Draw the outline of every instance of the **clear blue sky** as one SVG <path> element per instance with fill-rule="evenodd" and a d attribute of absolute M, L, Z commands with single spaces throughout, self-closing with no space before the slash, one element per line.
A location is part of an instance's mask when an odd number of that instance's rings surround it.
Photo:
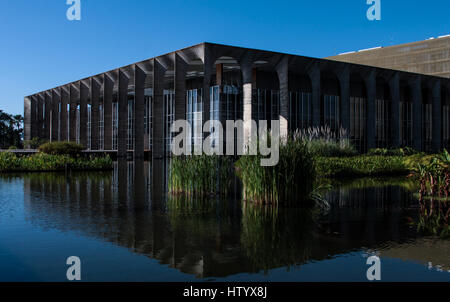
<path fill-rule="evenodd" d="M 426 39 L 433 36 L 450 34 L 450 0 L 382 0 L 382 21 L 368 21 L 366 17 L 368 6 L 365 0 L 274 0 L 270 1 L 236 0 L 167 0 L 163 1 L 145 0 L 82 0 L 82 21 L 68 21 L 66 17 L 66 0 L 0 0 L 0 109 L 13 114 L 23 114 L 23 97 L 44 90 L 95 74 L 205 41 L 318 57 L 323 57 L 349 51 L 378 46 L 384 46 Z"/>

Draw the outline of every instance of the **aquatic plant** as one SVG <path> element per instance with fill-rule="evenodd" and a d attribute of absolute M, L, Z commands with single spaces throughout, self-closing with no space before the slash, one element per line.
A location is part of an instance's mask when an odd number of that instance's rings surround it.
<path fill-rule="evenodd" d="M 436 197 L 448 199 L 450 192 L 450 155 L 445 149 L 441 154 L 435 155 L 432 157 L 428 164 L 418 163 L 415 170 L 415 174 L 418 179 L 420 183 L 420 189 L 419 193 L 421 198 L 429 196 L 432 197 Z"/>
<path fill-rule="evenodd" d="M 108 156 L 104 157 L 82 158 L 74 158 L 68 155 L 52 155 L 44 153 L 39 153 L 28 156 L 18 156 L 11 152 L 2 152 L 0 155 L 0 172 L 37 172 L 54 171 L 77 170 L 108 170 L 112 169 L 112 159 Z"/>
<path fill-rule="evenodd" d="M 341 127 L 338 132 L 332 131 L 329 126 L 324 126 L 320 127 L 312 127 L 297 131 L 294 134 L 295 139 L 299 139 L 305 142 L 312 153 L 313 153 L 317 156 L 332 157 L 341 157 L 354 156 L 358 154 L 357 150 L 352 146 L 348 138 L 347 131 Z"/>
<path fill-rule="evenodd" d="M 310 204 L 316 183 L 316 175 L 315 157 L 308 147 L 307 143 L 303 140 L 290 136 L 280 143 L 279 152 L 279 161 L 277 165 L 273 166 L 261 166 L 261 160 L 263 157 L 258 151 L 258 155 L 244 155 L 235 163 L 237 174 L 243 183 L 243 198 L 257 203 L 268 204 Z"/>
<path fill-rule="evenodd" d="M 205 154 L 197 156 L 198 155 L 179 157 L 175 157 L 170 161 L 169 176 L 169 193 L 183 193 L 197 195 L 203 195 L 216 194 L 227 195 L 233 174 L 232 166 L 233 162 L 231 157 L 214 155 L 210 156 Z"/>
<path fill-rule="evenodd" d="M 317 158 L 317 166 L 318 174 L 323 177 L 345 177 L 368 176 L 383 176 L 402 175 L 406 175 L 410 172 L 410 168 L 403 157 L 397 156 L 392 156 L 388 157 L 382 156 L 374 156 L 360 155 L 362 156 L 348 157 L 321 157 Z"/>

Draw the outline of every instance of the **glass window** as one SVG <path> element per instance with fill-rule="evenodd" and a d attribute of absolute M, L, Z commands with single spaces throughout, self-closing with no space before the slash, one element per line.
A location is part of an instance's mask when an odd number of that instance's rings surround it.
<path fill-rule="evenodd" d="M 376 148 L 386 148 L 390 146 L 390 130 L 391 108 L 391 103 L 389 100 L 377 99 L 376 102 Z"/>
<path fill-rule="evenodd" d="M 422 104 L 422 134 L 423 146 L 423 150 L 427 152 L 431 152 L 432 148 L 432 104 Z"/>
<path fill-rule="evenodd" d="M 362 153 L 366 151 L 366 99 L 359 97 L 350 97 L 350 140 L 353 145 L 358 151 Z"/>
<path fill-rule="evenodd" d="M 306 129 L 312 126 L 312 118 L 311 110 L 312 94 L 303 92 L 290 92 L 289 121 L 289 130 L 294 131 L 302 129 Z"/>
<path fill-rule="evenodd" d="M 400 141 L 402 146 L 410 146 L 410 148 L 413 144 L 413 128 L 412 130 L 413 122 L 412 118 L 413 114 L 413 104 L 410 102 L 400 102 L 400 137 Z"/>

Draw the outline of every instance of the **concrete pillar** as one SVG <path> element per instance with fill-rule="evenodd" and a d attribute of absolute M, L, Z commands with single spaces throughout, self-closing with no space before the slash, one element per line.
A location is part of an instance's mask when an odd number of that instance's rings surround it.
<path fill-rule="evenodd" d="M 90 88 L 91 110 L 91 150 L 98 150 L 99 148 L 99 109 L 100 89 L 100 85 L 96 79 L 92 77 L 90 80 L 90 84 L 91 90 Z"/>
<path fill-rule="evenodd" d="M 60 95 L 59 91 L 58 91 L 54 89 L 52 91 L 52 116 L 51 135 L 52 141 L 59 141 L 59 113 Z"/>
<path fill-rule="evenodd" d="M 163 97 L 165 69 L 163 65 L 155 58 L 153 61 L 154 70 L 153 77 L 153 94 L 152 112 L 153 116 L 152 123 L 152 136 L 153 140 L 152 151 L 152 158 L 160 158 L 164 156 L 164 101 Z"/>
<path fill-rule="evenodd" d="M 38 117 L 38 97 L 36 96 L 32 96 L 31 99 L 31 128 L 30 132 L 31 136 L 30 139 L 32 139 L 39 136 L 39 131 L 38 133 L 39 128 Z"/>
<path fill-rule="evenodd" d="M 422 80 L 420 76 L 415 76 L 411 82 L 412 93 L 413 103 L 413 148 L 420 151 L 422 150 Z"/>
<path fill-rule="evenodd" d="M 346 130 L 349 138 L 350 134 L 350 72 L 347 67 L 338 73 L 340 85 L 341 92 L 340 99 L 340 119 L 342 128 Z"/>
<path fill-rule="evenodd" d="M 318 64 L 317 64 L 310 70 L 309 75 L 311 80 L 312 88 L 312 123 L 313 127 L 320 127 L 321 123 L 321 109 L 320 111 L 321 105 L 321 73 L 320 68 Z"/>
<path fill-rule="evenodd" d="M 75 84 L 71 84 L 70 87 L 69 97 L 70 99 L 69 120 L 69 141 L 74 142 L 76 142 L 76 132 L 77 128 L 76 119 L 76 114 L 78 99 L 78 88 L 73 85 Z"/>
<path fill-rule="evenodd" d="M 186 74 L 188 65 L 185 61 L 179 54 L 175 54 L 175 120 L 182 120 L 180 119 L 186 120 Z M 209 95 L 209 90 L 207 92 Z"/>
<path fill-rule="evenodd" d="M 87 138 L 87 129 L 88 117 L 87 106 L 89 95 L 89 87 L 82 81 L 79 82 L 80 88 L 80 144 L 85 147 L 86 149 L 88 145 Z"/>
<path fill-rule="evenodd" d="M 252 145 L 251 137 L 252 139 L 252 133 L 257 130 L 252 128 L 256 125 L 252 122 L 253 120 L 252 106 L 253 98 L 253 90 L 256 89 L 256 85 L 254 85 L 253 78 L 252 61 L 243 61 L 241 65 L 242 76 L 243 80 L 243 114 L 244 136 L 243 140 L 244 144 L 246 150 Z"/>
<path fill-rule="evenodd" d="M 32 102 L 31 97 L 25 97 L 24 100 L 24 140 L 27 141 L 31 140 L 31 124 L 32 106 Z"/>
<path fill-rule="evenodd" d="M 175 115 L 175 120 L 186 120 L 186 74 L 188 65 L 184 59 L 180 55 L 176 53 L 175 56 Z M 184 146 L 186 153 L 187 151 L 187 145 Z M 208 93 L 209 95 L 209 90 Z"/>
<path fill-rule="evenodd" d="M 134 160 L 140 160 L 144 159 L 144 124 L 145 102 L 145 94 L 144 96 L 145 82 L 146 74 L 139 66 L 135 65 L 135 93 L 134 120 L 134 133 L 135 137 L 134 150 Z"/>
<path fill-rule="evenodd" d="M 280 94 L 279 105 L 280 110 L 279 114 L 280 126 L 280 137 L 285 139 L 288 135 L 289 129 L 289 114 L 290 110 L 289 106 L 290 102 L 289 97 L 289 61 L 287 55 L 281 59 L 281 60 L 277 66 L 276 69 L 278 75 L 279 83 Z"/>
<path fill-rule="evenodd" d="M 432 93 L 432 141 L 433 139 L 432 146 L 433 152 L 439 152 L 442 147 L 442 104 L 441 81 L 439 80 L 434 83 Z"/>
<path fill-rule="evenodd" d="M 127 129 L 128 125 L 128 89 L 129 79 L 123 70 L 119 70 L 118 83 L 118 129 L 118 147 L 117 154 L 118 158 L 126 158 L 127 154 L 127 141 L 128 133 Z"/>
<path fill-rule="evenodd" d="M 391 78 L 389 82 L 391 99 L 391 113 L 390 122 L 391 148 L 397 148 L 401 146 L 400 137 L 400 81 L 399 74 L 397 71 Z"/>
<path fill-rule="evenodd" d="M 44 139 L 44 132 L 43 127 L 44 123 L 43 120 L 44 120 L 43 116 L 44 104 L 44 98 L 41 92 L 37 97 L 38 99 L 38 110 L 37 108 L 38 115 L 37 119 L 38 129 L 37 133 L 39 138 Z"/>
<path fill-rule="evenodd" d="M 104 89 L 103 93 L 104 109 L 104 150 L 112 150 L 112 103 L 113 97 L 114 81 L 106 74 L 104 74 L 103 89 Z"/>
<path fill-rule="evenodd" d="M 376 134 L 376 103 L 375 105 L 376 99 L 376 73 L 373 69 L 366 77 L 367 95 L 367 121 L 366 125 L 367 129 L 366 134 L 367 132 L 367 151 L 376 147 L 376 142 L 375 138 Z"/>
<path fill-rule="evenodd" d="M 60 136 L 61 141 L 67 141 L 68 139 L 68 116 L 67 107 L 70 101 L 68 89 L 67 91 L 66 87 L 62 87 L 61 90 L 61 114 L 60 119 L 61 123 L 60 128 L 61 133 Z"/>
<path fill-rule="evenodd" d="M 203 107 L 203 126 L 206 121 L 211 120 L 210 111 L 211 104 L 210 103 L 210 94 L 211 78 L 213 74 L 213 69 L 215 61 L 215 57 L 209 47 L 205 46 L 204 62 L 204 66 L 203 89 L 202 95 Z M 209 134 L 204 133 L 205 136 Z"/>
<path fill-rule="evenodd" d="M 50 92 L 45 92 L 44 96 L 45 98 L 45 117 L 44 126 L 45 132 L 44 136 L 46 140 L 50 141 L 51 135 L 51 122 L 52 102 Z"/>

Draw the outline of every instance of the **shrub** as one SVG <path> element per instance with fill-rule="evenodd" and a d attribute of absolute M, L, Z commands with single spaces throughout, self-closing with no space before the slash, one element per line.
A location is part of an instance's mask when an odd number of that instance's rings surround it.
<path fill-rule="evenodd" d="M 16 150 L 19 149 L 15 146 L 11 146 L 7 149 L 10 150 Z"/>
<path fill-rule="evenodd" d="M 332 158 L 321 157 L 317 159 L 318 172 L 320 176 L 329 177 L 343 177 L 366 176 L 378 176 L 401 175 L 405 175 L 409 173 L 410 169 L 403 157 L 395 156 L 388 157 L 382 156 L 371 156 L 364 155 L 346 158 L 330 157 Z"/>
<path fill-rule="evenodd" d="M 112 169 L 112 161 L 108 156 L 104 158 L 94 158 L 90 159 L 78 158 L 74 158 L 67 155 L 52 155 L 44 153 L 39 153 L 29 156 L 20 157 L 10 152 L 2 152 L 0 155 L 0 172 L 33 172 L 56 171 L 63 171 L 68 168 L 74 170 L 107 170 Z"/>
<path fill-rule="evenodd" d="M 394 149 L 380 148 L 372 149 L 366 154 L 368 155 L 381 156 L 408 156 L 416 154 L 419 154 L 419 152 L 409 147 L 406 147 L 402 148 Z"/>
<path fill-rule="evenodd" d="M 83 151 L 84 147 L 81 145 L 77 144 L 73 142 L 52 142 L 50 143 L 46 143 L 40 146 L 39 149 L 40 152 L 53 155 L 61 155 L 78 156 Z"/>
<path fill-rule="evenodd" d="M 37 137 L 32 138 L 34 139 L 24 141 L 24 146 L 27 146 L 32 149 L 36 149 L 40 146 L 46 143 L 47 141 L 44 139 L 39 138 Z"/>

